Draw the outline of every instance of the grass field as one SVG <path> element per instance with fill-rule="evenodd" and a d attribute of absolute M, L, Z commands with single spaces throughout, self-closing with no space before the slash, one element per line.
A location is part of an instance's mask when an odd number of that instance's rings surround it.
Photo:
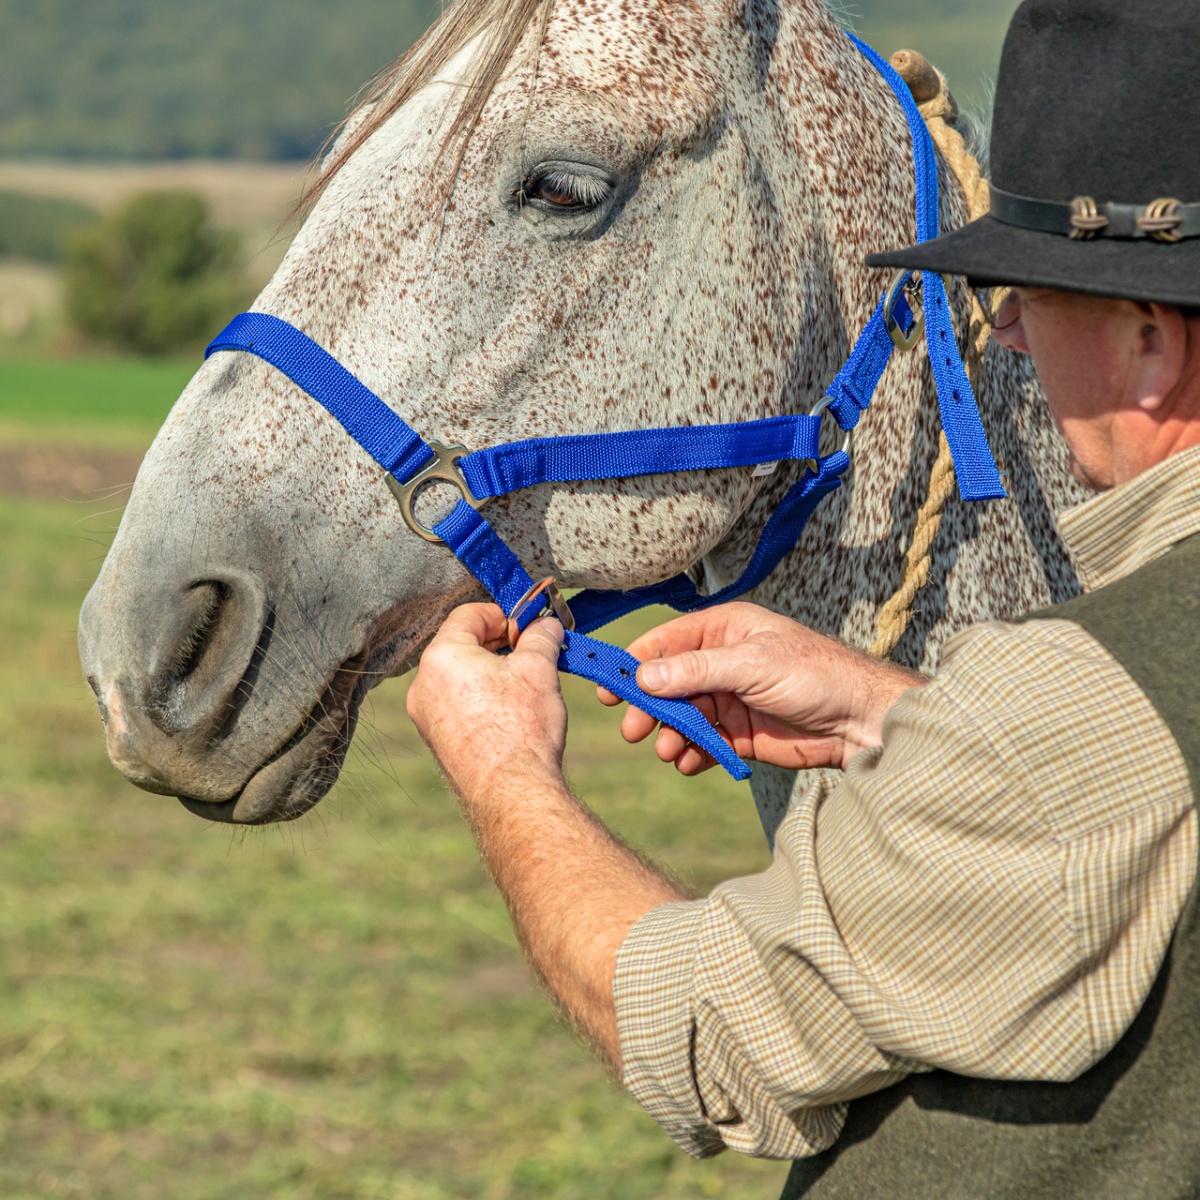
<path fill-rule="evenodd" d="M 375 692 L 343 781 L 315 813 L 292 826 L 240 833 L 205 825 L 173 801 L 131 789 L 106 762 L 97 715 L 74 656 L 75 614 L 120 514 L 89 506 L 0 497 L 0 926 L 0 1198 L 99 1197 L 122 1200 L 534 1198 L 775 1197 L 787 1168 L 729 1157 L 698 1165 L 684 1158 L 557 1023 L 529 980 L 504 913 L 448 796 L 403 714 L 403 681 Z M 748 790 L 715 776 L 685 785 L 618 740 L 617 717 L 572 683 L 571 770 L 581 790 L 618 830 L 704 887 L 725 876 L 760 869 L 767 857 Z M 109 361 L 86 364 L 0 363 L 0 422 L 5 436 L 35 440 L 41 430 L 140 449 L 191 367 Z"/>
<path fill-rule="evenodd" d="M 197 360 L 136 360 L 117 357 L 46 360 L 19 357 L 0 357 L 0 438 L 10 444 L 66 443 L 134 450 L 145 449 L 173 403 L 199 365 Z"/>

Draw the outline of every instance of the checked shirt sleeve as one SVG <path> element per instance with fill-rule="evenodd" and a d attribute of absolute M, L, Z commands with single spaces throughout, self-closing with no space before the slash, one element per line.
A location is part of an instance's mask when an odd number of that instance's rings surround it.
<path fill-rule="evenodd" d="M 684 1149 L 701 1158 L 728 1148 L 767 1158 L 796 1158 L 818 1153 L 837 1141 L 849 1102 L 920 1070 L 939 1068 L 986 1078 L 1070 1081 L 1107 1054 L 1125 1032 L 1153 983 L 1195 875 L 1196 816 L 1187 769 L 1172 738 L 1150 703 L 1109 655 L 1076 625 L 1054 620 L 1020 627 L 984 625 L 961 635 L 948 646 L 937 681 L 904 697 L 888 715 L 883 750 L 862 755 L 841 778 L 820 783 L 795 805 L 779 832 L 774 864 L 762 875 L 721 884 L 707 900 L 659 907 L 635 926 L 619 953 L 614 989 L 626 1086 Z"/>

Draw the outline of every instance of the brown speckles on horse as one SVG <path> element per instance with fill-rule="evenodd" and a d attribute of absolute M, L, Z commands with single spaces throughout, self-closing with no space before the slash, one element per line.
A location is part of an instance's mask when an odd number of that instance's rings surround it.
<path fill-rule="evenodd" d="M 528 436 L 741 420 L 811 409 L 875 307 L 887 279 L 863 266 L 866 252 L 912 241 L 913 186 L 908 130 L 892 95 L 818 0 L 696 4 L 614 0 L 472 0 L 452 6 L 428 42 L 382 83 L 333 148 L 307 220 L 257 307 L 291 321 L 328 348 L 426 437 L 478 447 Z M 171 713 L 169 728 L 141 716 L 109 741 L 115 762 L 144 787 L 188 796 L 196 811 L 253 821 L 295 817 L 330 786 L 365 689 L 408 666 L 449 609 L 480 592 L 449 552 L 409 535 L 370 460 L 320 407 L 263 362 L 218 354 L 195 376 L 146 459 L 116 541 L 82 617 L 81 640 L 89 674 L 126 695 L 125 712 Z M 697 566 L 711 588 L 735 578 L 796 467 L 763 481 L 742 470 L 531 490 L 492 504 L 487 514 L 534 575 L 555 575 L 570 586 L 633 587 Z M 1073 497 L 1062 449 L 1023 361 L 995 352 L 979 395 L 990 439 L 1010 470 L 1011 501 L 972 508 L 952 503 L 936 549 L 932 582 L 898 656 L 931 667 L 948 635 L 970 621 L 1015 615 L 1075 589 L 1051 516 Z M 853 472 L 757 599 L 859 643 L 870 641 L 877 609 L 898 585 L 903 553 L 935 457 L 938 413 L 923 352 L 896 360 L 855 440 Z M 755 794 L 771 815 L 786 801 L 791 782 L 760 769 Z M 558 209 L 537 194 L 549 173 L 590 202 Z M 952 177 L 943 170 L 945 223 L 961 223 L 966 210 Z M 433 488 L 420 502 L 424 521 L 447 509 L 454 496 Z M 178 647 L 207 638 L 190 672 L 179 668 Z"/>

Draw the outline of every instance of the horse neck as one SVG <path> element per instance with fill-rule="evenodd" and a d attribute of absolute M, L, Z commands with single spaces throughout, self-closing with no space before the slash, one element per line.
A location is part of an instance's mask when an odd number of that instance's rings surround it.
<path fill-rule="evenodd" d="M 814 405 L 842 365 L 879 301 L 886 279 L 865 266 L 865 254 L 911 242 L 914 235 L 914 178 L 911 139 L 903 113 L 884 80 L 837 24 L 818 0 L 768 11 L 762 5 L 748 13 L 749 35 L 762 56 L 761 87 L 747 89 L 738 115 L 770 180 L 803 285 L 795 289 L 791 306 L 781 304 L 779 338 L 791 344 L 795 370 L 775 402 L 780 412 L 805 411 Z M 923 405 L 924 383 L 914 355 L 887 373 L 874 401 L 861 445 L 887 437 L 905 445 L 924 441 L 936 456 L 936 406 Z M 710 581 L 729 581 L 749 555 L 763 527 L 793 479 L 781 471 L 764 488 L 722 545 L 709 557 Z M 879 502 L 856 504 L 857 539 L 885 540 L 895 519 L 906 523 L 916 513 L 895 512 L 885 497 L 890 488 L 875 464 L 855 457 L 856 491 L 879 496 Z M 950 171 L 942 170 L 942 221 L 960 224 L 967 210 L 960 186 Z M 836 501 L 818 515 L 816 526 L 846 516 Z M 789 612 L 808 602 L 786 594 L 779 602 Z"/>

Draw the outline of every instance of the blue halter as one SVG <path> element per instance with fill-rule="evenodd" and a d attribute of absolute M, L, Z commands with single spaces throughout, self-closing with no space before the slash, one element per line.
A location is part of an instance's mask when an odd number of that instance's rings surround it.
<path fill-rule="evenodd" d="M 760 585 L 795 545 L 822 498 L 839 488 L 851 461 L 845 448 L 822 459 L 819 448 L 822 414 L 827 408 L 843 431 L 850 432 L 866 411 L 895 349 L 915 346 L 921 329 L 903 293 L 906 273 L 882 299 L 843 367 L 812 414 L 706 427 L 684 427 L 525 440 L 473 452 L 426 441 L 324 349 L 287 322 L 262 312 L 241 313 L 207 346 L 206 358 L 219 351 L 252 352 L 278 369 L 325 407 L 383 469 L 410 528 L 428 540 L 444 542 L 508 614 L 511 641 L 549 607 L 567 626 L 559 669 L 592 681 L 677 730 L 708 753 L 739 781 L 751 773 L 694 705 L 648 696 L 634 682 L 638 663 L 628 652 L 586 636 L 617 618 L 656 603 L 687 614 L 730 601 Z M 582 591 L 566 603 L 553 580 L 536 583 L 479 511 L 493 498 L 542 484 L 593 481 L 697 470 L 758 468 L 766 475 L 779 463 L 795 460 L 809 464 L 771 517 L 740 579 L 713 595 L 702 595 L 687 575 L 632 591 Z M 942 278 L 928 271 L 922 274 L 925 334 L 942 418 L 964 501 L 1005 497 L 959 351 Z M 939 207 L 936 153 L 920 113 L 902 78 L 868 46 L 851 38 L 888 82 L 904 109 L 914 144 L 917 237 L 920 242 L 939 236 Z M 455 485 L 463 496 L 450 515 L 432 529 L 422 527 L 411 510 L 415 492 L 435 479 Z"/>

